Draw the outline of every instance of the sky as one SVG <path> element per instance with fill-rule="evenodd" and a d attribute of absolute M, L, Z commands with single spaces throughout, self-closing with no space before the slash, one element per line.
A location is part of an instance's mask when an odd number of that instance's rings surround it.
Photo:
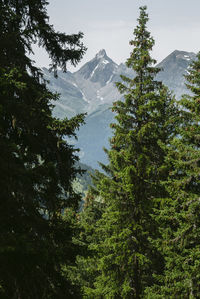
<path fill-rule="evenodd" d="M 55 30 L 68 34 L 77 33 L 80 31 L 84 33 L 83 43 L 87 47 L 87 51 L 83 58 L 75 68 L 69 65 L 67 70 L 76 71 L 85 63 L 93 58 L 99 50 L 105 49 L 109 57 L 114 61 L 119 64 L 126 61 L 130 54 L 131 50 L 129 42 L 133 37 L 133 31 L 136 25 L 140 6 L 147 5 L 149 17 L 149 21 L 147 27 L 151 34 L 155 40 L 155 44 L 152 55 L 159 63 L 161 61 L 174 50 L 180 50 L 197 53 L 200 49 L 200 19 L 199 15 L 200 9 L 200 0 L 70 0 L 49 0 L 49 4 L 47 7 L 48 14 L 50 18 L 49 22 L 54 26 Z M 35 54 L 32 58 L 36 61 L 36 65 L 40 67 L 48 67 L 49 61 L 45 51 L 40 48 L 34 48 Z"/>

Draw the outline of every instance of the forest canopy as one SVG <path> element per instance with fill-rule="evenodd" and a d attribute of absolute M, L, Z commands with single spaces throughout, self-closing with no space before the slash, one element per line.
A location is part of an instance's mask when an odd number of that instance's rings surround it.
<path fill-rule="evenodd" d="M 200 151 L 199 141 L 200 137 L 200 52 L 187 70 L 186 81 L 188 92 L 179 102 L 172 93 L 157 77 L 160 71 L 151 55 L 154 44 L 154 40 L 147 28 L 149 19 L 146 6 L 140 7 L 138 20 L 130 44 L 132 49 L 125 65 L 135 73 L 133 77 L 122 75 L 116 87 L 122 96 L 122 100 L 116 99 L 111 108 L 115 116 L 115 122 L 110 124 L 113 133 L 109 148 L 105 149 L 108 159 L 108 164 L 101 164 L 102 171 L 92 172 L 93 184 L 88 176 L 83 180 L 77 149 L 67 141 L 71 137 L 76 138 L 76 132 L 84 122 L 84 114 L 60 120 L 52 115 L 53 109 L 52 101 L 59 101 L 59 96 L 49 90 L 43 73 L 30 58 L 35 43 L 44 48 L 51 59 L 50 69 L 56 77 L 58 69 L 66 72 L 68 62 L 75 66 L 81 60 L 86 50 L 82 42 L 83 33 L 69 35 L 56 31 L 49 21 L 47 10 L 47 0 L 2 0 L 0 4 L 0 188 L 0 295 L 1 299 L 70 298 L 189 298 L 199 298 L 200 291 L 199 266 L 200 251 L 199 236 L 200 187 L 199 183 Z M 74 190 L 83 183 L 84 190 L 79 191 Z M 85 188 L 91 184 L 85 196 Z"/>

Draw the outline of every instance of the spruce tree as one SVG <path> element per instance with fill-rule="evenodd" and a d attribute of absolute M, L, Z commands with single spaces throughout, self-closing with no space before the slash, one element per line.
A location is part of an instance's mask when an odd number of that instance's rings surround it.
<path fill-rule="evenodd" d="M 96 197 L 92 194 L 90 189 L 87 194 L 83 201 L 84 203 L 83 208 L 79 215 L 79 235 L 77 235 L 77 242 L 82 245 L 82 252 L 79 253 L 76 260 L 76 265 L 70 268 L 69 271 L 73 282 L 80 286 L 83 294 L 83 298 L 96 298 L 96 296 L 91 294 L 91 288 L 93 287 L 94 279 L 99 273 L 97 265 L 97 261 L 93 244 L 97 242 L 97 239 L 101 239 L 96 232 L 96 227 L 99 219 L 100 219 L 104 209 L 104 204 Z"/>
<path fill-rule="evenodd" d="M 55 32 L 53 26 L 49 24 L 46 8 L 48 2 L 43 0 L 2 0 L 0 4 L 0 146 L 1 150 L 0 161 L 0 298 L 18 298 L 22 299 L 33 298 L 78 298 L 78 293 L 63 273 L 63 266 L 72 264 L 78 250 L 72 241 L 74 232 L 69 217 L 70 209 L 78 209 L 79 196 L 72 189 L 72 183 L 78 171 L 74 165 L 77 159 L 74 148 L 65 141 L 64 136 L 75 136 L 75 131 L 83 121 L 83 115 L 77 116 L 70 120 L 66 118 L 62 121 L 52 117 L 52 100 L 57 99 L 57 95 L 51 93 L 46 87 L 46 83 L 40 70 L 35 67 L 28 54 L 32 51 L 32 44 L 38 42 L 40 46 L 44 47 L 49 55 L 52 62 L 51 67 L 54 72 L 60 67 L 65 71 L 67 62 L 76 65 L 86 50 L 81 42 L 82 33 L 71 35 Z M 63 218 L 64 211 L 67 216 Z"/>
<path fill-rule="evenodd" d="M 159 71 L 155 66 L 156 61 L 152 59 L 150 53 L 155 42 L 146 28 L 148 17 L 145 6 L 140 8 L 140 14 L 137 27 L 134 31 L 135 38 L 129 43 L 134 47 L 126 64 L 136 72 L 133 79 L 121 75 L 122 81 L 116 84 L 118 89 L 124 96 L 124 101 L 115 102 L 112 109 L 116 114 L 116 123 L 111 124 L 114 134 L 110 141 L 110 149 L 106 150 L 109 161 L 108 165 L 102 165 L 103 169 L 107 174 L 97 173 L 95 180 L 95 192 L 101 199 L 105 206 L 101 219 L 97 222 L 95 232 L 97 239 L 90 246 L 96 253 L 99 275 L 95 278 L 94 285 L 90 290 L 90 298 L 144 298 L 144 291 L 147 286 L 151 286 L 154 282 L 154 274 L 162 273 L 162 257 L 152 244 L 151 239 L 155 238 L 158 232 L 156 223 L 151 216 L 157 203 L 156 198 L 165 196 L 166 192 L 160 181 L 167 176 L 168 171 L 165 161 L 165 152 L 163 144 L 168 144 L 174 133 L 174 124 L 176 109 L 173 98 L 165 86 L 155 78 Z"/>
<path fill-rule="evenodd" d="M 200 230 L 200 221 L 199 217 L 200 209 L 200 144 L 199 142 L 200 138 L 200 53 L 198 53 L 197 58 L 190 66 L 189 73 L 186 77 L 187 81 L 186 85 L 190 91 L 190 95 L 184 95 L 180 102 L 180 114 L 181 124 L 179 128 L 179 137 L 175 138 L 168 148 L 168 152 L 167 161 L 171 170 L 168 179 L 165 184 L 170 197 L 163 200 L 160 211 L 157 212 L 160 225 L 160 230 L 163 236 L 158 243 L 159 248 L 165 257 L 165 270 L 164 275 L 160 278 L 162 282 L 161 287 L 155 285 L 152 289 L 152 298 L 200 298 L 200 242 L 199 238 Z"/>

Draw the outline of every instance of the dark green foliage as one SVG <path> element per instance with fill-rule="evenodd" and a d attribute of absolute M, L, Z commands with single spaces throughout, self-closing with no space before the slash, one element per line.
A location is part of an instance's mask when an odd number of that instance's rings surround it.
<path fill-rule="evenodd" d="M 168 154 L 167 161 L 171 169 L 170 175 L 167 181 L 165 182 L 169 197 L 163 201 L 161 209 L 158 213 L 158 217 L 161 227 L 162 237 L 158 243 L 158 246 L 165 256 L 166 264 L 164 276 L 160 278 L 162 282 L 162 287 L 154 286 L 152 294 L 152 298 L 167 298 L 200 298 L 200 242 L 199 238 L 200 230 L 200 221 L 199 217 L 200 209 L 200 184 L 199 180 L 200 176 L 200 103 L 200 52 L 197 56 L 197 60 L 192 63 L 189 70 L 189 75 L 186 76 L 188 89 L 192 92 L 192 96 L 183 96 L 180 102 L 181 109 L 180 114 L 182 123 L 179 129 L 179 138 L 175 138 L 168 149 Z"/>
<path fill-rule="evenodd" d="M 166 192 L 160 181 L 168 175 L 168 169 L 164 162 L 165 158 L 164 144 L 168 144 L 174 133 L 174 124 L 177 111 L 170 93 L 160 82 L 156 81 L 155 76 L 160 70 L 154 66 L 156 62 L 150 55 L 154 42 L 146 28 L 148 18 L 145 7 L 141 7 L 137 26 L 134 32 L 135 39 L 129 43 L 134 46 L 131 56 L 127 61 L 127 66 L 135 70 L 135 78 L 122 77 L 123 83 L 117 83 L 117 88 L 124 96 L 124 101 L 115 102 L 112 109 L 116 114 L 117 123 L 111 125 L 115 134 L 110 141 L 111 150 L 106 150 L 110 163 L 106 166 L 102 165 L 103 169 L 107 174 L 98 173 L 94 181 L 95 185 L 94 195 L 98 196 L 105 205 L 102 216 L 96 224 L 94 235 L 96 239 L 91 241 L 90 247 L 95 251 L 98 268 L 97 275 L 93 284 L 87 291 L 88 298 L 144 298 L 144 291 L 146 287 L 151 286 L 154 282 L 154 275 L 162 272 L 163 261 L 161 256 L 152 244 L 151 239 L 155 238 L 158 233 L 157 224 L 151 216 L 156 205 L 156 198 L 165 196 Z"/>
<path fill-rule="evenodd" d="M 62 269 L 63 264 L 71 264 L 76 256 L 78 248 L 73 244 L 72 239 L 74 233 L 72 227 L 72 219 L 61 217 L 65 208 L 77 210 L 80 197 L 73 191 L 72 183 L 78 172 L 74 166 L 77 159 L 74 148 L 65 142 L 63 136 L 75 136 L 74 132 L 83 121 L 83 115 L 61 121 L 52 117 L 52 108 L 51 101 L 58 98 L 47 89 L 41 73 L 33 64 L 28 55 L 32 50 L 32 43 L 37 42 L 46 49 L 52 61 L 52 68 L 56 74 L 57 66 L 65 70 L 67 61 L 76 64 L 81 58 L 85 50 L 80 40 L 82 33 L 75 35 L 68 36 L 62 33 L 57 33 L 48 22 L 48 16 L 46 10 L 47 1 L 40 0 L 10 1 L 0 1 L 0 143 L 1 152 L 0 159 L 0 282 L 0 298 L 7 298 L 78 298 L 77 289 L 64 277 Z"/>
<path fill-rule="evenodd" d="M 94 278 L 99 274 L 97 260 L 95 253 L 95 249 L 94 246 L 99 238 L 98 234 L 96 232 L 97 221 L 101 218 L 104 209 L 104 205 L 99 198 L 95 198 L 90 189 L 83 201 L 83 209 L 79 216 L 79 226 L 80 232 L 77 236 L 77 240 L 82 246 L 82 253 L 80 252 L 76 260 L 76 266 L 69 269 L 69 275 L 74 282 L 82 287 L 83 298 L 97 298 L 95 293 L 91 292 L 92 286 L 93 288 Z"/>

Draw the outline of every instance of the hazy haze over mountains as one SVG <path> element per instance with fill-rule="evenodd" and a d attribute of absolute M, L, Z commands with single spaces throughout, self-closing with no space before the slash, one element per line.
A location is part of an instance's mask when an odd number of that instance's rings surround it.
<path fill-rule="evenodd" d="M 121 63 L 120 65 L 116 64 L 112 59 L 108 57 L 104 49 L 98 52 L 95 57 L 84 65 L 77 71 L 73 73 L 69 72 L 66 73 L 58 72 L 58 79 L 54 78 L 53 74 L 49 72 L 45 67 L 43 70 L 46 78 L 50 81 L 49 86 L 51 90 L 60 93 L 60 97 L 59 101 L 55 102 L 54 115 L 59 118 L 70 117 L 83 112 L 87 112 L 86 123 L 78 133 L 78 141 L 77 145 L 81 150 L 80 154 L 81 162 L 85 163 L 93 167 L 98 167 L 97 161 L 106 162 L 106 156 L 101 148 L 109 146 L 108 139 L 112 134 L 109 125 L 114 119 L 114 115 L 109 108 L 113 102 L 122 98 L 115 86 L 115 82 L 121 81 L 120 75 L 125 75 L 129 77 L 133 77 L 134 73 L 131 69 L 127 68 L 125 64 Z M 183 94 L 188 92 L 185 86 L 185 80 L 183 75 L 187 74 L 190 63 L 194 60 L 196 55 L 192 52 L 188 52 L 175 50 L 157 65 L 163 70 L 158 74 L 157 79 L 161 81 L 173 91 L 178 98 Z"/>

